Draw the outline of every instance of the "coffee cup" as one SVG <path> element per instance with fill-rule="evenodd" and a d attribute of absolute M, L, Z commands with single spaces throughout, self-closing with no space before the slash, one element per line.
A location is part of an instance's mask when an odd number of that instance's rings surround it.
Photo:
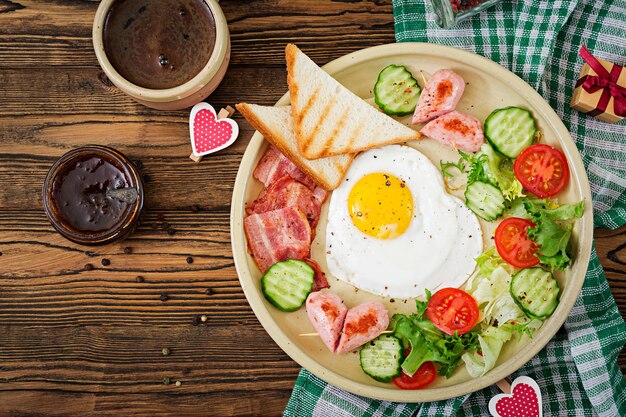
<path fill-rule="evenodd" d="M 230 57 L 230 37 L 226 20 L 217 0 L 102 0 L 97 10 L 93 25 L 93 44 L 97 59 L 105 74 L 116 87 L 140 103 L 156 109 L 173 110 L 188 108 L 200 102 L 215 90 L 225 75 Z"/>

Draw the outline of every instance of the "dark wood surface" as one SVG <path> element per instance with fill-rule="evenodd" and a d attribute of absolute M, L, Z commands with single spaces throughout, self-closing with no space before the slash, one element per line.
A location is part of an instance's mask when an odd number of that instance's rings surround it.
<path fill-rule="evenodd" d="M 0 0 L 0 416 L 187 415 L 280 416 L 300 368 L 272 342 L 252 313 L 238 283 L 231 252 L 229 229 L 230 198 L 238 165 L 253 130 L 239 115 L 234 115 L 242 130 L 235 145 L 197 164 L 189 160 L 188 111 L 155 111 L 137 104 L 111 85 L 97 64 L 91 42 L 91 25 L 98 2 L 77 0 Z M 394 41 L 391 1 L 324 0 L 222 1 L 222 5 L 232 33 L 232 61 L 225 80 L 209 100 L 216 108 L 241 101 L 272 105 L 286 90 L 283 47 L 293 41 L 320 64 L 361 48 Z M 53 231 L 42 210 L 40 191 L 47 170 L 60 155 L 74 147 L 94 143 L 114 146 L 141 164 L 146 177 L 147 210 L 143 224 L 126 242 L 89 249 L 70 243 Z M 622 314 L 626 314 L 626 229 L 596 232 L 596 246 Z M 193 326 L 195 315 L 207 315 L 207 322 Z M 623 352 L 619 363 L 626 372 L 626 356 Z M 168 357 L 160 352 L 166 347 L 172 350 Z M 105 257 L 112 262 L 108 267 L 100 263 Z M 171 378 L 171 385 L 163 385 L 163 377 Z M 168 302 L 159 301 L 162 294 L 170 296 Z M 135 282 L 138 275 L 145 277 L 144 283 Z"/>

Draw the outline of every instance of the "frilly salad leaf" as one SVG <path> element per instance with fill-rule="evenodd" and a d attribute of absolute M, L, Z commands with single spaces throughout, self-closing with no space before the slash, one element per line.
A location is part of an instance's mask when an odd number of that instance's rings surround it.
<path fill-rule="evenodd" d="M 472 156 L 460 151 L 461 157 L 469 163 L 468 184 L 478 181 L 487 182 L 495 186 L 500 189 L 505 199 L 510 200 L 524 196 L 522 184 L 516 178 L 512 166 L 512 161 L 496 153 L 492 146 L 488 143 L 484 143 L 481 147 L 480 151 Z"/>
<path fill-rule="evenodd" d="M 465 173 L 465 161 L 461 157 L 457 163 L 451 162 L 446 162 L 440 161 L 440 168 L 444 177 L 452 178 L 456 175 L 449 170 L 454 167 L 460 173 Z"/>
<path fill-rule="evenodd" d="M 569 243 L 571 235 L 572 225 L 567 225 L 561 226 L 554 222 L 548 218 L 544 218 L 537 222 L 535 227 L 526 229 L 528 237 L 534 240 L 540 247 L 539 252 L 536 256 L 539 258 L 541 263 L 547 266 L 552 270 L 563 270 L 568 267 L 571 261 Z"/>
<path fill-rule="evenodd" d="M 498 267 L 489 275 L 483 275 L 476 285 L 476 289 L 471 293 L 477 301 L 483 312 L 483 319 L 485 323 L 496 326 L 517 320 L 523 320 L 525 316 L 523 312 L 517 305 L 510 294 L 509 288 L 512 275 L 502 267 Z"/>
<path fill-rule="evenodd" d="M 523 324 L 506 324 L 499 327 L 491 326 L 485 329 L 478 337 L 479 350 L 471 352 L 467 352 L 462 355 L 462 359 L 465 363 L 469 374 L 473 377 L 478 377 L 484 375 L 494 367 L 504 344 L 512 338 L 513 334 L 517 332 L 519 334 L 526 333 L 530 335 L 532 331 L 541 326 L 542 322 L 539 320 L 533 320 Z"/>
<path fill-rule="evenodd" d="M 511 339 L 513 331 L 505 327 L 496 327 L 490 326 L 478 336 L 478 340 L 480 348 L 478 351 L 471 352 L 467 352 L 462 355 L 462 359 L 465 363 L 469 374 L 473 377 L 478 377 L 484 375 L 495 366 L 496 361 L 505 342 Z"/>
<path fill-rule="evenodd" d="M 488 143 L 484 143 L 481 147 L 480 151 L 474 157 L 477 162 L 471 165 L 482 165 L 482 170 L 487 180 L 500 189 L 507 200 L 512 200 L 516 198 L 524 196 L 522 184 L 516 178 L 512 166 L 512 161 L 496 153 L 492 146 Z"/>
<path fill-rule="evenodd" d="M 531 220 L 536 226 L 527 229 L 527 236 L 535 241 L 540 247 L 538 257 L 541 263 L 553 270 L 563 270 L 569 266 L 571 260 L 570 255 L 570 240 L 572 228 L 572 224 L 562 223 L 557 223 L 581 217 L 584 212 L 584 200 L 574 204 L 567 204 L 559 205 L 548 200 L 539 200 L 523 199 L 523 205 Z"/>
<path fill-rule="evenodd" d="M 427 361 L 440 362 L 444 359 L 440 353 L 422 333 L 414 321 L 410 317 L 399 314 L 395 314 L 392 320 L 395 324 L 393 328 L 395 336 L 401 340 L 405 349 L 411 349 L 410 354 L 406 357 L 401 366 L 403 370 L 407 375 L 412 376 L 423 363 Z M 441 337 L 439 334 L 437 337 Z"/>
<path fill-rule="evenodd" d="M 481 309 L 499 295 L 508 291 L 508 286 L 507 281 L 510 281 L 510 275 L 505 272 L 502 268 L 497 268 L 495 271 L 487 275 L 479 274 L 476 277 L 472 282 L 473 286 L 468 291 L 476 300 Z"/>
<path fill-rule="evenodd" d="M 395 336 L 401 340 L 405 349 L 411 349 L 401 365 L 402 370 L 411 377 L 424 362 L 431 361 L 439 365 L 439 374 L 447 377 L 451 376 L 455 368 L 464 360 L 471 375 L 482 375 L 494 366 L 503 344 L 510 339 L 513 333 L 527 332 L 530 336 L 532 330 L 541 325 L 541 321 L 528 319 L 511 298 L 509 287 L 514 269 L 501 259 L 493 247 L 483 253 L 477 260 L 479 268 L 474 280 L 474 285 L 469 291 L 477 301 L 483 316 L 480 323 L 471 331 L 462 335 L 448 335 L 439 330 L 425 315 L 426 310 L 431 294 L 427 290 L 426 301 L 416 300 L 416 313 L 411 315 L 395 314 L 391 320 L 391 327 Z"/>
<path fill-rule="evenodd" d="M 427 308 L 428 303 L 430 300 L 431 296 L 431 292 L 427 289 L 425 289 L 426 299 L 425 301 L 421 301 L 418 299 L 416 299 L 416 307 L 417 311 L 416 316 L 419 320 L 421 320 Z"/>
<path fill-rule="evenodd" d="M 524 196 L 522 184 L 516 179 L 512 166 L 513 164 L 511 160 L 497 153 L 489 143 L 484 143 L 476 154 L 470 154 L 459 150 L 460 159 L 456 163 L 440 161 L 440 165 L 443 176 L 447 179 L 453 178 L 456 173 L 453 169 L 462 173 L 467 173 L 467 186 L 478 181 L 488 183 L 498 188 L 502 193 L 505 199 L 512 200 Z"/>
<path fill-rule="evenodd" d="M 490 247 L 475 259 L 478 268 L 481 274 L 488 276 L 495 271 L 498 267 L 505 269 L 505 271 L 511 274 L 514 272 L 514 268 L 500 257 L 495 247 Z"/>
<path fill-rule="evenodd" d="M 509 203 L 506 209 L 503 214 L 503 218 L 515 217 L 530 220 L 531 216 L 526 210 L 524 206 L 524 201 L 527 198 L 517 198 Z"/>
<path fill-rule="evenodd" d="M 468 291 L 477 301 L 482 312 L 482 320 L 489 325 L 493 325 L 498 326 L 513 321 L 517 321 L 524 320 L 525 316 L 523 312 L 514 301 L 510 294 L 509 288 L 511 279 L 515 269 L 501 258 L 496 251 L 495 247 L 491 247 L 481 254 L 476 260 L 478 268 L 478 272 L 467 285 Z"/>
<path fill-rule="evenodd" d="M 584 213 L 584 199 L 574 204 L 559 204 L 547 199 L 529 199 L 527 198 L 522 200 L 525 209 L 529 215 L 534 217 L 540 213 L 542 215 L 554 221 L 564 221 L 571 220 L 582 217 Z"/>
<path fill-rule="evenodd" d="M 478 331 L 472 331 L 463 335 L 448 335 L 443 333 L 428 320 L 422 319 L 421 314 L 415 314 L 408 316 L 401 314 L 395 314 L 392 319 L 394 335 L 402 341 L 404 347 L 412 349 L 401 365 L 404 372 L 408 375 L 413 375 L 422 364 L 427 361 L 437 362 L 440 366 L 439 373 L 447 377 L 451 375 L 453 371 L 460 362 L 462 354 L 468 350 L 474 350 L 478 348 Z"/>
<path fill-rule="evenodd" d="M 483 314 L 484 314 L 484 319 L 486 323 L 498 326 L 503 323 L 520 322 L 525 322 L 527 319 L 523 312 L 517 305 L 509 293 L 505 293 L 499 295 L 485 306 Z"/>

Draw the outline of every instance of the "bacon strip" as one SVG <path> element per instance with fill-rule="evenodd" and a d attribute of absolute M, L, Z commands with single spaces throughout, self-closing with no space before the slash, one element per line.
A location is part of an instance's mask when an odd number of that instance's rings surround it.
<path fill-rule="evenodd" d="M 317 262 L 310 258 L 305 258 L 304 260 L 308 265 L 312 267 L 315 272 L 314 281 L 312 290 L 313 292 L 318 291 L 325 288 L 331 288 L 326 278 L 324 273 L 322 272 L 321 268 Z"/>
<path fill-rule="evenodd" d="M 274 263 L 289 259 L 304 259 L 310 255 L 311 228 L 305 215 L 295 207 L 287 207 L 281 209 L 260 213 L 254 213 L 244 219 L 244 228 L 252 255 L 263 274 Z"/>
<path fill-rule="evenodd" d="M 264 184 L 265 188 L 267 188 L 284 176 L 288 175 L 295 180 L 300 182 L 312 190 L 320 206 L 325 202 L 328 192 L 321 187 L 317 186 L 313 180 L 304 173 L 275 147 L 271 145 L 267 148 L 266 152 L 259 162 L 252 175 Z"/>
<path fill-rule="evenodd" d="M 248 214 L 257 213 L 261 213 L 287 207 L 296 207 L 305 214 L 311 225 L 312 230 L 318 224 L 321 209 L 321 205 L 313 192 L 303 184 L 295 180 L 286 174 L 267 188 L 258 199 L 253 202 L 251 206 L 247 208 Z"/>
<path fill-rule="evenodd" d="M 315 183 L 275 147 L 270 145 L 264 155 L 259 162 L 253 173 L 254 177 L 263 183 L 266 188 L 270 186 L 283 176 L 288 175 L 296 180 L 301 182 L 312 190 L 316 187 Z"/>
<path fill-rule="evenodd" d="M 251 253 L 259 268 L 263 273 L 273 264 L 290 258 L 304 260 L 315 270 L 313 291 L 330 287 L 319 265 L 310 258 L 310 246 L 315 234 L 315 228 L 319 220 L 321 209 L 328 195 L 327 191 L 317 185 L 275 147 L 270 145 L 253 172 L 253 176 L 264 184 L 264 189 L 259 196 L 246 210 L 248 216 L 244 221 L 244 227 Z"/>
<path fill-rule="evenodd" d="M 316 186 L 313 190 L 313 196 L 320 207 L 323 205 L 328 195 L 328 192 L 324 189 L 322 187 Z"/>

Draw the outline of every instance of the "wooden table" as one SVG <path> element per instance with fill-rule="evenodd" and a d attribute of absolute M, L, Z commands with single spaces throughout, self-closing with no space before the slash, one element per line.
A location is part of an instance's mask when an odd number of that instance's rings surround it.
<path fill-rule="evenodd" d="M 230 198 L 238 166 L 253 130 L 239 115 L 234 115 L 242 130 L 235 145 L 197 164 L 189 160 L 188 112 L 155 111 L 137 104 L 111 85 L 97 64 L 91 41 L 91 25 L 98 2 L 75 0 L 0 0 L 0 415 L 77 416 L 106 415 L 280 416 L 300 368 L 273 343 L 253 314 L 239 286 L 231 252 L 229 229 Z M 286 90 L 283 47 L 293 41 L 320 64 L 364 47 L 394 42 L 391 1 L 222 1 L 222 5 L 232 33 L 232 61 L 225 80 L 209 100 L 216 108 L 241 101 L 272 105 Z M 102 247 L 81 247 L 65 240 L 53 230 L 42 211 L 40 192 L 47 170 L 60 155 L 74 147 L 93 143 L 112 145 L 140 163 L 146 178 L 147 208 L 142 226 L 125 242 Z M 596 232 L 596 246 L 622 314 L 626 314 L 626 230 Z M 206 315 L 207 321 L 194 326 L 194 316 Z M 626 355 L 622 354 L 620 364 L 626 372 Z M 169 357 L 162 354 L 163 347 L 171 350 Z M 164 302 L 159 299 L 163 293 L 170 298 Z"/>

